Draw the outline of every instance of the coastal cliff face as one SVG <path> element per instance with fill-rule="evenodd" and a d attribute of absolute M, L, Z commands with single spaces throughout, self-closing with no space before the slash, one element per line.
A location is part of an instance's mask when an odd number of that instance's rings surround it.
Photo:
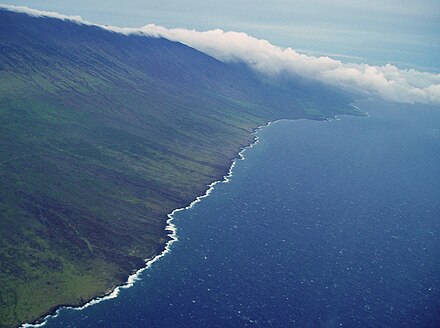
<path fill-rule="evenodd" d="M 251 142 L 253 129 L 269 121 L 281 118 L 322 118 L 349 112 L 349 98 L 321 85 L 298 79 L 271 80 L 259 76 L 241 64 L 225 64 L 182 44 L 159 38 L 121 35 L 98 28 L 52 18 L 35 17 L 0 9 L 0 327 L 11 327 L 37 319 L 61 305 L 77 305 L 104 293 L 124 282 L 129 274 L 144 265 L 144 260 L 158 254 L 167 242 L 166 215 L 174 209 L 186 205 L 203 192 L 208 184 L 224 175 L 239 149 Z M 337 104 L 330 108 L 326 107 L 326 103 Z"/>

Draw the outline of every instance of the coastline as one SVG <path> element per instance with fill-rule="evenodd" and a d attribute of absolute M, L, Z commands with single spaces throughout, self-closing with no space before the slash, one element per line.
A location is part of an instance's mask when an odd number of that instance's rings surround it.
<path fill-rule="evenodd" d="M 257 135 L 258 131 L 273 124 L 286 119 L 277 119 L 279 120 L 269 121 L 265 124 L 260 125 L 253 129 L 251 133 L 253 137 L 253 141 L 240 149 L 235 157 L 231 159 L 231 164 L 226 174 L 219 179 L 214 181 L 208 185 L 206 190 L 203 194 L 196 197 L 189 205 L 175 209 L 167 215 L 165 231 L 168 239 L 163 250 L 153 257 L 145 260 L 145 265 L 129 275 L 125 283 L 117 286 L 110 291 L 96 297 L 78 306 L 66 305 L 59 305 L 34 321 L 21 324 L 18 328 L 36 328 L 45 326 L 48 319 L 57 317 L 62 309 L 68 309 L 78 311 L 83 310 L 91 306 L 117 297 L 121 290 L 131 288 L 135 282 L 139 280 L 142 273 L 153 265 L 157 261 L 171 251 L 171 245 L 178 241 L 177 228 L 173 222 L 175 213 L 190 209 L 203 199 L 209 196 L 217 184 L 229 182 L 233 175 L 233 170 L 236 165 L 237 161 L 245 159 L 244 152 L 258 144 L 259 138 Z"/>
<path fill-rule="evenodd" d="M 4 246 L 1 254 L 5 261 L 2 279 L 2 294 L 1 321 L 8 327 L 43 323 L 46 316 L 55 315 L 61 307 L 81 308 L 91 301 L 112 297 L 118 287 L 131 284 L 132 277 L 158 255 L 165 251 L 172 234 L 168 227 L 168 214 L 191 203 L 197 195 L 204 194 L 210 183 L 226 175 L 233 159 L 241 149 L 252 142 L 252 131 L 260 125 L 278 118 L 306 118 L 323 120 L 335 113 L 351 111 L 346 104 L 353 99 L 350 94 L 319 84 L 286 79 L 270 81 L 262 79 L 246 66 L 223 63 L 190 47 L 164 39 L 129 37 L 61 20 L 35 18 L 28 15 L 1 11 L 5 32 L 14 25 L 13 33 L 3 33 L 10 53 L 5 58 L 5 104 L 4 157 L 14 159 L 1 166 L 4 178 L 2 205 L 8 229 L 2 229 Z M 47 326 L 57 322 L 68 313 L 75 315 L 89 312 L 60 311 L 59 319 L 48 319 Z M 28 148 L 33 149 L 32 160 L 18 156 L 29 153 Z M 47 65 L 47 58 L 61 65 Z M 104 44 L 107 56 L 101 61 Z"/>
<path fill-rule="evenodd" d="M 198 196 L 188 205 L 174 209 L 172 212 L 167 214 L 165 230 L 168 239 L 163 250 L 159 253 L 151 258 L 145 259 L 145 265 L 138 269 L 128 276 L 124 284 L 118 285 L 112 289 L 97 296 L 78 306 L 62 304 L 55 307 L 34 321 L 21 324 L 18 328 L 36 328 L 45 326 L 48 320 L 57 316 L 62 309 L 69 309 L 77 311 L 83 310 L 91 306 L 117 297 L 121 290 L 131 288 L 135 282 L 139 280 L 142 273 L 153 265 L 157 261 L 171 251 L 171 247 L 178 239 L 177 228 L 173 222 L 175 213 L 190 209 L 199 202 L 210 195 L 216 185 L 220 183 L 228 183 L 233 175 L 233 170 L 237 162 L 245 159 L 244 154 L 245 151 L 252 148 L 258 144 L 259 138 L 257 135 L 258 131 L 275 123 L 286 120 L 294 120 L 305 119 L 325 121 L 338 120 L 337 116 L 342 115 L 350 115 L 368 117 L 368 113 L 364 113 L 353 103 L 349 105 L 355 111 L 351 113 L 344 113 L 331 116 L 310 117 L 286 118 L 276 119 L 260 125 L 252 129 L 251 135 L 253 136 L 253 141 L 239 149 L 236 156 L 230 159 L 231 163 L 227 172 L 223 176 L 207 185 L 207 188 L 203 194 Z"/>

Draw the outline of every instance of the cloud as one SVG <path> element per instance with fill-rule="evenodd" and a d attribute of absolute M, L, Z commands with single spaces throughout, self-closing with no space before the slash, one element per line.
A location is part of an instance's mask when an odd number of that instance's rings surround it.
<path fill-rule="evenodd" d="M 115 32 L 129 35 L 133 34 L 154 37 L 162 37 L 185 44 L 205 53 L 223 62 L 243 62 L 257 71 L 266 75 L 275 76 L 281 73 L 288 73 L 313 79 L 348 90 L 370 95 L 375 95 L 394 102 L 415 103 L 427 103 L 440 104 L 440 74 L 418 71 L 414 69 L 400 69 L 393 65 L 375 66 L 365 64 L 345 63 L 327 56 L 317 57 L 300 53 L 291 48 L 280 48 L 265 40 L 255 38 L 245 33 L 235 32 L 227 32 L 219 29 L 202 32 L 184 29 L 169 29 L 151 24 L 140 28 L 122 28 L 110 26 L 99 26 L 105 29 Z M 51 17 L 88 25 L 97 25 L 83 20 L 78 16 L 67 16 L 56 13 L 39 11 L 25 7 L 0 6 L 8 10 L 23 12 L 33 16 Z"/>
<path fill-rule="evenodd" d="M 204 32 L 198 32 L 193 30 L 177 29 L 168 29 L 153 25 L 148 25 L 140 29 L 144 34 L 152 36 L 160 36 L 186 44 L 225 62 L 243 62 L 259 72 L 270 75 L 276 75 L 283 72 L 296 74 L 349 90 L 371 95 L 377 95 L 390 101 L 413 103 L 417 102 L 424 103 L 435 103 L 440 104 L 440 74 L 422 72 L 412 69 L 400 69 L 390 64 L 383 66 L 373 66 L 365 64 L 344 63 L 326 56 L 318 57 L 302 54 L 291 48 L 284 49 L 273 45 L 265 40 L 257 39 L 244 33 L 232 32 L 226 32 L 218 29 Z"/>
<path fill-rule="evenodd" d="M 4 9 L 9 11 L 28 14 L 29 16 L 38 17 L 49 17 L 64 20 L 74 21 L 74 22 L 83 24 L 92 25 L 94 25 L 92 23 L 85 21 L 80 17 L 82 16 L 69 16 L 61 14 L 54 12 L 43 11 L 30 8 L 29 8 L 25 6 L 20 6 L 6 5 L 0 4 L 0 9 Z"/>

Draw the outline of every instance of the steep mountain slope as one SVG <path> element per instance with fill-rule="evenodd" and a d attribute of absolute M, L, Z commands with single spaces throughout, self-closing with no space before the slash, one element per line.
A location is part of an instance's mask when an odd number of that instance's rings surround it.
<path fill-rule="evenodd" d="M 239 64 L 228 65 L 184 45 L 163 39 L 116 34 L 99 28 L 51 18 L 37 18 L 0 9 L 0 327 L 15 326 L 22 322 L 34 320 L 63 304 L 78 304 L 104 293 L 123 282 L 130 273 L 144 264 L 144 260 L 162 250 L 167 239 L 165 228 L 166 214 L 190 202 L 206 189 L 206 185 L 224 175 L 237 151 L 251 141 L 253 128 L 277 118 L 324 117 L 351 111 L 347 105 L 351 100 L 336 91 L 308 81 L 287 79 L 276 81 L 261 77 Z"/>

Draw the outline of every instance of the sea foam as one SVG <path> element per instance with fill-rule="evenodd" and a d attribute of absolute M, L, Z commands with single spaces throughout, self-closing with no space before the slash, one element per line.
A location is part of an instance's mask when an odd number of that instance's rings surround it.
<path fill-rule="evenodd" d="M 150 259 L 145 259 L 145 266 L 139 269 L 128 277 L 125 283 L 116 287 L 109 293 L 103 296 L 96 297 L 83 305 L 77 307 L 71 306 L 62 306 L 55 310 L 55 312 L 46 316 L 37 323 L 25 323 L 20 326 L 20 328 L 35 328 L 44 326 L 47 322 L 49 320 L 57 317 L 62 309 L 68 309 L 78 311 L 84 310 L 89 307 L 107 300 L 114 299 L 120 294 L 121 290 L 131 288 L 135 282 L 141 279 L 140 276 L 146 270 L 152 267 L 152 265 L 167 254 L 171 252 L 171 246 L 178 241 L 177 226 L 173 223 L 176 213 L 182 211 L 191 209 L 203 199 L 209 196 L 212 192 L 217 184 L 222 183 L 228 183 L 231 179 L 233 175 L 233 171 L 236 165 L 237 161 L 245 159 L 244 152 L 248 149 L 252 148 L 259 143 L 258 131 L 265 127 L 283 120 L 276 120 L 263 125 L 261 125 L 254 129 L 252 134 L 254 138 L 252 143 L 244 147 L 238 152 L 238 156 L 233 159 L 228 171 L 221 179 L 213 182 L 206 187 L 208 187 L 204 194 L 198 196 L 187 206 L 175 209 L 171 213 L 167 214 L 167 225 L 165 230 L 169 232 L 168 235 L 169 239 L 163 251 L 157 255 Z"/>

